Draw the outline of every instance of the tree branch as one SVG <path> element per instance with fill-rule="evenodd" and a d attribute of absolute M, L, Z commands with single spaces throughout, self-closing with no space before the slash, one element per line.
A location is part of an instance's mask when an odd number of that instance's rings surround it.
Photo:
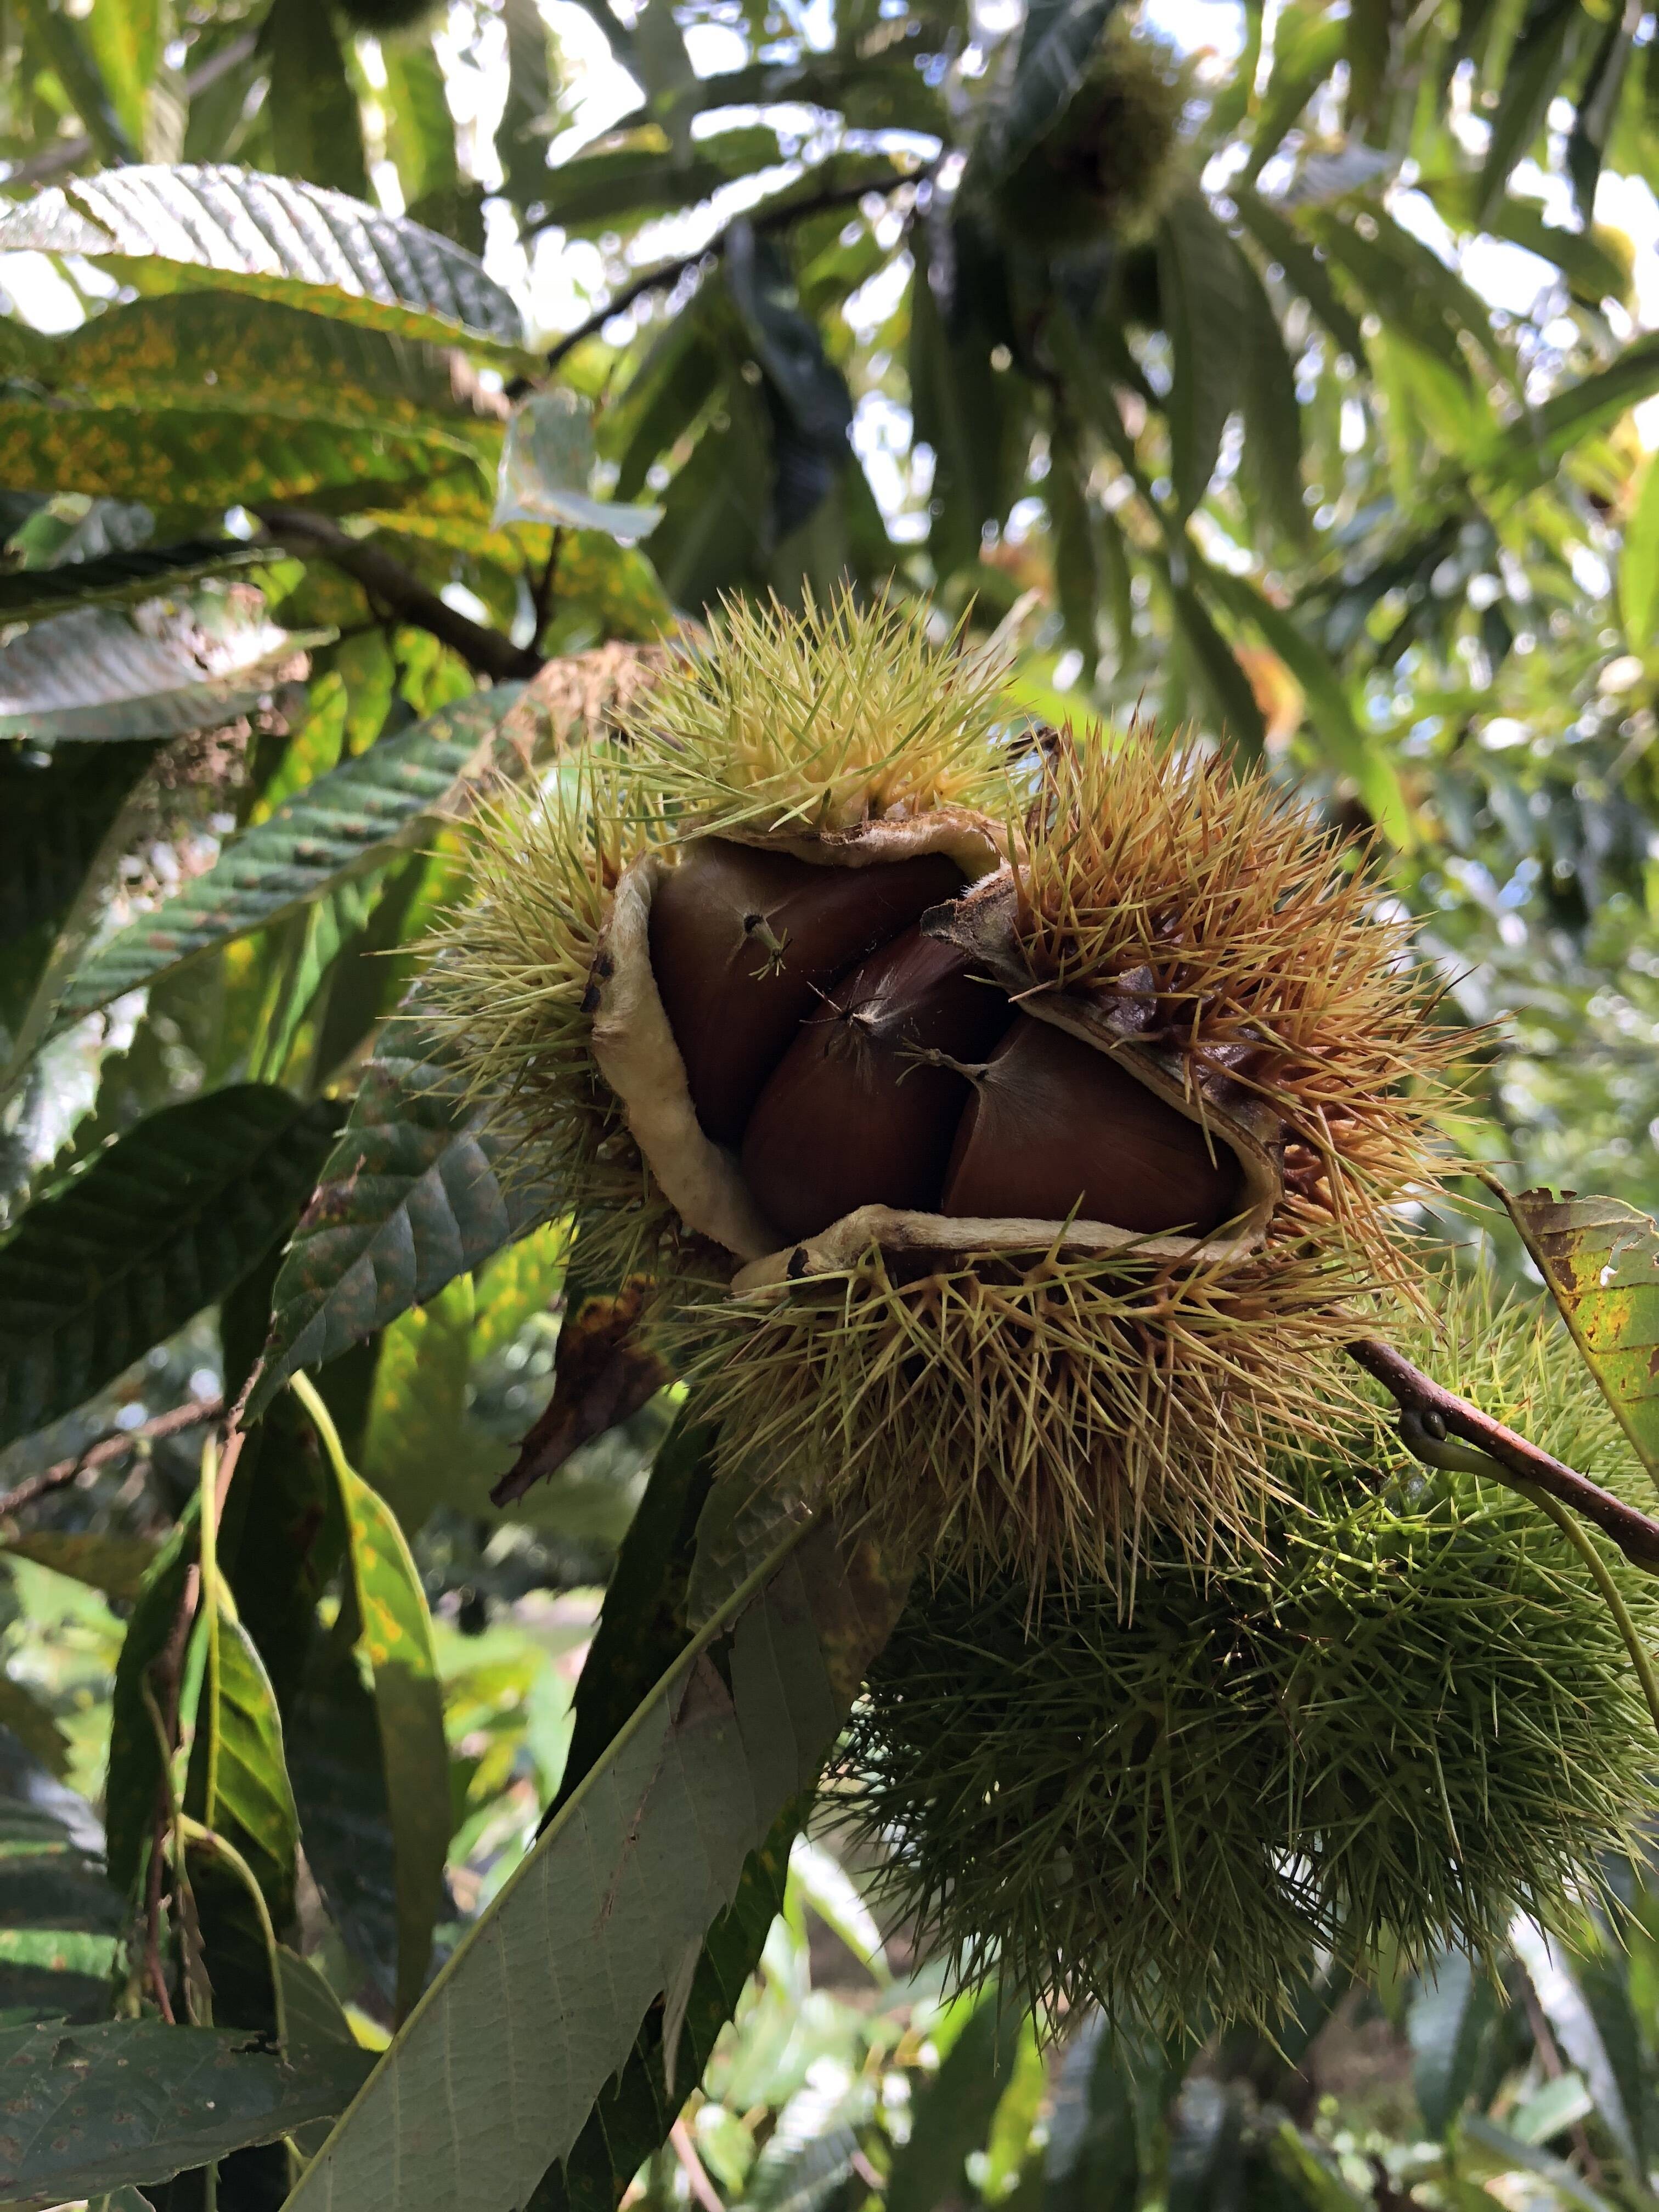
<path fill-rule="evenodd" d="M 1470 1465 L 1445 1439 L 1460 1438 L 1489 1464 L 1484 1470 L 1521 1488 L 1535 1487 L 1597 1526 L 1633 1565 L 1650 1573 L 1659 1573 L 1659 1523 L 1427 1377 L 1405 1357 L 1376 1338 L 1352 1340 L 1346 1347 L 1349 1356 L 1383 1386 L 1401 1407 L 1402 1436 L 1413 1454 L 1431 1465 Z"/>
<path fill-rule="evenodd" d="M 737 223 L 749 222 L 757 233 L 768 234 L 792 227 L 794 223 L 841 206 L 855 204 L 872 191 L 884 194 L 926 181 L 938 164 L 934 161 L 884 185 L 867 181 L 829 188 L 819 193 L 780 205 L 755 217 L 740 216 L 696 250 L 643 273 L 574 330 L 562 336 L 549 351 L 546 365 L 550 372 L 574 349 L 647 293 L 672 284 L 684 273 L 705 259 L 720 258 Z"/>
<path fill-rule="evenodd" d="M 90 136 L 78 135 L 59 141 L 9 169 L 4 180 L 8 185 L 39 183 L 77 166 L 94 150 Z M 249 30 L 228 43 L 219 52 L 184 79 L 183 89 L 187 103 L 255 53 L 258 34 Z"/>
<path fill-rule="evenodd" d="M 258 511 L 271 540 L 302 557 L 325 558 L 360 583 L 370 598 L 401 620 L 429 633 L 455 651 L 475 673 L 501 681 L 535 675 L 543 664 L 532 649 L 517 647 L 507 636 L 481 625 L 452 607 L 393 557 L 370 543 L 353 538 L 326 516 L 306 510 L 270 507 Z"/>
<path fill-rule="evenodd" d="M 47 1494 L 74 1481 L 83 1472 L 91 1471 L 120 1457 L 141 1442 L 156 1440 L 218 1419 L 223 1410 L 222 1400 L 216 1397 L 173 1407 L 131 1429 L 111 1431 L 77 1455 L 58 1462 L 0 1496 L 0 1519 L 10 1517 Z"/>

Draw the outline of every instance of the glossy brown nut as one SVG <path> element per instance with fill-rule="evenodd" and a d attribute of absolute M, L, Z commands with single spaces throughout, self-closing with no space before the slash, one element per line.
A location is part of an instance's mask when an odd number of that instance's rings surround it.
<path fill-rule="evenodd" d="M 945 1187 L 942 1210 L 957 1217 L 1080 1218 L 1144 1234 L 1177 1231 L 1205 1236 L 1238 1211 L 1243 1180 L 1239 1161 L 1212 1130 L 1213 1159 L 1202 1129 L 1101 1053 L 1067 1033 L 1021 1013 L 975 1084 L 975 1094 L 958 1131 Z"/>
<path fill-rule="evenodd" d="M 709 838 L 697 842 L 656 891 L 649 920 L 653 973 L 686 1070 L 692 1102 L 705 1133 L 717 1143 L 739 1143 L 756 1099 L 800 1026 L 821 1003 L 820 994 L 854 963 L 913 925 L 928 907 L 952 897 L 965 880 L 955 863 L 939 854 L 858 868 L 809 864 L 790 856 Z"/>
<path fill-rule="evenodd" d="M 931 1050 L 968 1063 L 982 1060 L 1013 1017 L 1003 992 L 969 975 L 970 956 L 911 928 L 847 975 L 802 1028 L 761 1094 L 744 1138 L 742 1158 L 745 1179 L 768 1216 L 789 1239 L 813 1235 L 862 1204 L 932 1211 L 938 1205 L 955 1132 L 972 1095 L 966 1078 L 949 1068 L 917 1060 L 917 1052 Z"/>

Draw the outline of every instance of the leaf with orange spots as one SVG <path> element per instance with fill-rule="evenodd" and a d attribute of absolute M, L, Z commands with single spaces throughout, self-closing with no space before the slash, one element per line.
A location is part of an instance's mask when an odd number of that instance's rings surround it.
<path fill-rule="evenodd" d="M 1598 1385 L 1604 1394 L 1643 1464 L 1659 1485 L 1659 1227 L 1649 1215 L 1616 1200 L 1541 1189 L 1504 1194 L 1505 1203 Z"/>

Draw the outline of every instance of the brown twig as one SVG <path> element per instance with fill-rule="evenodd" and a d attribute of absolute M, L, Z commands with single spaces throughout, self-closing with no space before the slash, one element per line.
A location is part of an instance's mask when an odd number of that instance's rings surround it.
<path fill-rule="evenodd" d="M 476 622 L 447 604 L 395 558 L 371 543 L 354 538 L 328 517 L 307 510 L 273 507 L 258 510 L 270 539 L 302 557 L 324 558 L 360 583 L 370 598 L 402 620 L 435 636 L 458 653 L 475 674 L 504 681 L 535 675 L 543 664 L 533 648 L 516 647 L 507 636 Z"/>
<path fill-rule="evenodd" d="M 137 1443 L 157 1440 L 219 1418 L 223 1410 L 222 1400 L 217 1397 L 172 1408 L 132 1428 L 108 1431 L 76 1456 L 61 1461 L 0 1496 L 0 1519 L 13 1516 L 43 1497 L 73 1482 L 80 1475 L 119 1458 Z"/>
<path fill-rule="evenodd" d="M 1485 1457 L 1498 1477 L 1540 1490 L 1599 1528 L 1633 1565 L 1650 1573 L 1659 1573 L 1659 1523 L 1431 1380 L 1405 1357 L 1378 1339 L 1364 1336 L 1346 1345 L 1348 1355 L 1384 1387 L 1401 1407 L 1402 1432 L 1410 1449 L 1430 1463 L 1456 1463 L 1436 1459 L 1433 1447 L 1444 1438 L 1459 1438 Z"/>
<path fill-rule="evenodd" d="M 841 206 L 855 204 L 873 191 L 884 196 L 906 185 L 919 185 L 931 176 L 937 162 L 930 162 L 911 173 L 884 184 L 869 181 L 836 187 L 784 204 L 752 217 L 740 216 L 696 250 L 643 272 L 575 329 L 562 337 L 549 351 L 546 366 L 550 372 L 574 349 L 647 294 L 670 286 L 702 261 L 720 258 L 738 222 L 749 222 L 757 234 L 770 234 Z"/>

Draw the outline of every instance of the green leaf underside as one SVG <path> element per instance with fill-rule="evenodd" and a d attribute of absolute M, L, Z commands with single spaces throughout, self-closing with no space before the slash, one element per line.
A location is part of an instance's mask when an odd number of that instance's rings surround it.
<path fill-rule="evenodd" d="M 312 1182 L 337 1122 L 338 1110 L 330 1101 L 305 1106 L 272 1086 L 240 1085 L 163 1109 L 128 1130 L 64 1192 L 31 1208 L 0 1255 L 0 1442 L 10 1442 L 70 1411 L 235 1284 L 283 1233 Z"/>
<path fill-rule="evenodd" d="M 462 335 L 516 349 L 522 342 L 522 324 L 511 298 L 465 251 L 406 218 L 389 216 L 341 193 L 295 179 L 225 167 L 136 165 L 83 178 L 0 216 L 0 249 L 70 252 L 114 264 L 111 272 L 153 292 L 201 283 L 300 305 L 326 303 L 330 312 L 381 329 L 441 339 Z"/>
<path fill-rule="evenodd" d="M 125 604 L 174 592 L 189 584 L 270 563 L 270 550 L 237 541 L 186 540 L 161 548 L 140 547 L 49 569 L 0 573 L 0 623 L 30 622 L 88 606 Z"/>
<path fill-rule="evenodd" d="M 369 2054 L 339 2045 L 309 2051 L 303 2064 L 289 2064 L 239 2031 L 175 2027 L 152 2021 L 118 2021 L 69 2028 L 59 2023 L 0 2030 L 0 2191 L 9 2203 L 48 2204 L 128 2184 L 156 2181 L 246 2145 L 274 2141 L 295 2127 L 340 2111 L 372 2063 Z"/>
<path fill-rule="evenodd" d="M 216 862 L 153 915 L 132 924 L 94 952 L 72 980 L 59 1018 L 66 1023 L 152 980 L 195 955 L 265 926 L 381 862 L 392 851 L 410 842 L 499 732 L 520 690 L 508 685 L 473 696 L 373 747 L 305 787 L 226 848 Z"/>
<path fill-rule="evenodd" d="M 604 2083 L 629 2054 L 647 2007 L 694 1969 L 708 1925 L 734 1896 L 744 1863 L 787 1802 L 812 1785 L 872 1653 L 891 1626 L 896 1596 L 862 1551 L 846 1566 L 825 1531 L 788 1556 L 738 1620 L 729 1644 L 730 1684 L 696 1645 L 641 1706 L 455 1954 L 290 2198 L 292 2212 L 390 2200 L 404 2212 L 448 2212 L 459 2201 L 478 2212 L 521 2206 L 548 2166 L 568 2156 Z"/>
<path fill-rule="evenodd" d="M 1511 1210 L 1594 1375 L 1644 1465 L 1659 1481 L 1659 1229 L 1650 1216 L 1617 1200 L 1565 1194 L 1559 1199 L 1543 1189 L 1525 1192 L 1511 1200 Z"/>
<path fill-rule="evenodd" d="M 296 1369 L 320 1364 L 435 1293 L 548 1215 L 548 1194 L 523 1178 L 503 1179 L 501 1147 L 465 1109 L 465 1087 L 416 1012 L 404 1012 L 391 1023 L 364 1076 L 348 1121 L 285 1257 L 273 1294 L 273 1333 L 264 1372 L 249 1408 L 252 1418 Z"/>
<path fill-rule="evenodd" d="M 297 642 L 268 623 L 252 624 L 222 641 L 147 635 L 116 612 L 89 608 L 44 621 L 0 648 L 0 738 L 71 739 L 167 738 L 226 721 L 256 703 L 283 663 L 292 657 Z"/>

